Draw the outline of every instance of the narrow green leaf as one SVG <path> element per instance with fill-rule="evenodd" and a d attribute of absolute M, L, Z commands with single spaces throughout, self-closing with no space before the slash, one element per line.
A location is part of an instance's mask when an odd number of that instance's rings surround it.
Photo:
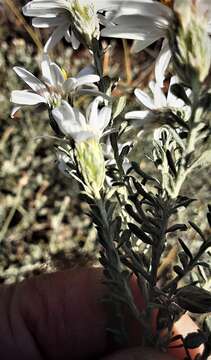
<path fill-rule="evenodd" d="M 128 223 L 129 229 L 140 239 L 145 243 L 151 245 L 152 245 L 153 242 L 151 238 L 147 235 L 145 233 L 143 230 L 134 224 L 132 223 Z"/>
<path fill-rule="evenodd" d="M 166 233 L 174 232 L 178 230 L 183 231 L 187 231 L 187 226 L 184 224 L 176 224 L 172 226 L 166 230 Z"/>
<path fill-rule="evenodd" d="M 175 84 L 171 85 L 170 91 L 178 98 L 184 101 L 185 104 L 190 106 L 191 104 L 191 102 L 185 91 L 184 87 L 180 84 Z"/>
<path fill-rule="evenodd" d="M 193 257 L 189 249 L 182 239 L 179 238 L 178 240 L 180 244 L 184 251 L 191 260 L 193 260 Z"/>
<path fill-rule="evenodd" d="M 194 230 L 199 234 L 203 241 L 206 241 L 205 237 L 201 230 L 194 222 L 190 221 L 189 222 L 189 223 Z"/>

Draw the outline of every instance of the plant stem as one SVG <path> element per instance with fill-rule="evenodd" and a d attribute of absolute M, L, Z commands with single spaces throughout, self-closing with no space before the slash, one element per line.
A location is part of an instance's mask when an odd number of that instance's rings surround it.
<path fill-rule="evenodd" d="M 102 46 L 99 40 L 95 39 L 93 39 L 92 46 L 93 55 L 94 59 L 94 63 L 98 74 L 100 78 L 99 86 L 99 90 L 104 93 L 106 93 L 106 88 L 103 71 L 103 51 Z"/>
<path fill-rule="evenodd" d="M 127 336 L 127 332 L 122 305 L 122 304 L 126 304 L 134 318 L 138 320 L 145 329 L 149 332 L 149 330 L 146 326 L 146 322 L 143 317 L 139 310 L 134 302 L 133 296 L 131 290 L 129 280 L 125 275 L 125 269 L 120 259 L 120 255 L 115 245 L 115 239 L 111 230 L 113 221 L 112 218 L 109 218 L 108 213 L 106 209 L 106 204 L 105 200 L 103 196 L 99 199 L 95 200 L 97 208 L 99 211 L 98 213 L 102 223 L 102 226 L 97 228 L 99 235 L 99 241 L 104 249 L 107 261 L 106 265 L 104 267 L 106 271 L 105 274 L 107 278 L 107 284 L 110 289 L 110 294 L 111 302 L 113 306 L 115 314 L 121 314 L 121 316 L 118 316 L 119 324 L 118 323 L 119 328 L 118 329 L 120 337 L 120 343 L 125 346 L 128 340 Z"/>

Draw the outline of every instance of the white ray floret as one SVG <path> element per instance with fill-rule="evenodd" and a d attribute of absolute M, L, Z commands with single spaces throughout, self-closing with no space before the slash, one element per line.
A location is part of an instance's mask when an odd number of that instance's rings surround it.
<path fill-rule="evenodd" d="M 133 120 L 132 125 L 135 127 L 142 127 L 149 122 L 156 120 L 160 112 L 162 112 L 165 110 L 169 110 L 175 113 L 179 111 L 185 119 L 190 113 L 190 107 L 185 104 L 183 100 L 177 98 L 171 91 L 171 86 L 179 82 L 176 76 L 173 76 L 170 81 L 169 88 L 167 95 L 165 95 L 162 88 L 154 81 L 150 81 L 149 85 L 152 95 L 152 97 L 145 92 L 139 89 L 135 89 L 135 95 L 138 101 L 146 109 L 142 110 L 128 112 L 124 117 L 129 120 Z M 188 88 L 186 91 L 187 96 L 190 98 L 191 92 Z"/>
<path fill-rule="evenodd" d="M 99 139 L 106 134 L 105 130 L 109 123 L 111 119 L 111 106 L 104 106 L 99 110 L 99 105 L 102 101 L 102 97 L 97 97 L 91 103 L 87 109 L 85 117 L 78 109 L 71 106 L 68 102 L 63 100 L 60 106 L 56 108 L 51 112 L 60 130 L 64 135 L 69 136 L 76 142 L 79 143 L 86 140 L 90 138 L 95 138 Z"/>

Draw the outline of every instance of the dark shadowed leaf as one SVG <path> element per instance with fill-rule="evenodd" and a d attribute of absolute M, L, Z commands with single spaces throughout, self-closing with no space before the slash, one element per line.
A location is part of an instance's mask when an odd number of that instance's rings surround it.
<path fill-rule="evenodd" d="M 203 289 L 193 285 L 188 285 L 184 287 L 177 290 L 176 296 L 176 300 L 179 306 L 180 306 L 185 310 L 195 313 L 204 313 L 211 312 L 211 293 L 206 290 Z"/>
<path fill-rule="evenodd" d="M 203 241 L 205 241 L 206 240 L 204 236 L 204 235 L 201 230 L 194 222 L 190 221 L 189 222 L 189 223 L 194 230 L 199 234 Z"/>
<path fill-rule="evenodd" d="M 141 224 L 143 220 L 141 218 L 138 213 L 134 211 L 133 207 L 130 205 L 128 203 L 125 207 L 126 210 L 131 217 L 136 221 Z"/>
<path fill-rule="evenodd" d="M 173 84 L 170 89 L 173 94 L 178 98 L 184 101 L 185 104 L 190 105 L 191 105 L 191 102 L 184 89 L 184 88 L 185 87 L 180 84 Z"/>
<path fill-rule="evenodd" d="M 129 229 L 140 239 L 144 242 L 144 243 L 152 245 L 153 242 L 151 238 L 147 235 L 146 234 L 141 228 L 132 223 L 128 223 Z"/>
<path fill-rule="evenodd" d="M 179 238 L 178 240 L 185 253 L 186 253 L 191 260 L 193 259 L 193 257 L 189 249 L 182 239 Z"/>
<path fill-rule="evenodd" d="M 211 226 L 211 212 L 207 213 L 207 218 L 210 228 Z"/>
<path fill-rule="evenodd" d="M 184 269 L 186 269 L 188 264 L 189 264 L 189 259 L 188 255 L 184 252 L 180 252 L 182 253 L 178 253 L 180 254 L 178 255 L 181 263 Z"/>
<path fill-rule="evenodd" d="M 177 172 L 176 167 L 171 153 L 168 149 L 166 152 L 166 155 L 168 162 L 169 167 L 175 177 L 177 176 Z"/>
<path fill-rule="evenodd" d="M 176 273 L 177 274 L 180 276 L 183 276 L 184 272 L 182 268 L 179 266 L 177 265 L 173 267 L 173 269 Z"/>
<path fill-rule="evenodd" d="M 166 230 L 166 233 L 174 232 L 178 230 L 182 231 L 186 231 L 187 230 L 187 226 L 184 224 L 176 224 L 172 226 Z"/>

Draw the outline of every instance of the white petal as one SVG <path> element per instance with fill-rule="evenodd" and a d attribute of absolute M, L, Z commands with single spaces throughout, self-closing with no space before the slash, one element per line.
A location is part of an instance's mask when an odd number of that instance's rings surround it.
<path fill-rule="evenodd" d="M 69 43 L 73 42 L 72 41 L 72 40 L 69 29 L 68 29 L 65 34 L 65 40 Z"/>
<path fill-rule="evenodd" d="M 117 12 L 118 16 L 123 15 L 140 14 L 143 16 L 158 18 L 162 18 L 170 20 L 172 18 L 173 14 L 172 10 L 168 7 L 164 5 L 153 0 L 149 0 L 129 1 L 118 1 L 114 0 L 113 4 L 119 5 L 119 12 Z"/>
<path fill-rule="evenodd" d="M 30 86 L 30 88 L 36 92 L 39 92 L 46 91 L 46 88 L 44 84 L 30 72 L 23 68 L 19 67 L 15 67 L 13 68 L 16 73 L 26 84 Z"/>
<path fill-rule="evenodd" d="M 100 110 L 99 115 L 98 123 L 98 127 L 101 133 L 102 132 L 104 131 L 104 130 L 108 125 L 111 119 L 111 114 L 112 112 L 111 107 L 107 106 L 105 106 Z"/>
<path fill-rule="evenodd" d="M 32 19 L 32 24 L 34 27 L 41 28 L 55 27 L 60 25 L 60 24 L 64 22 L 63 19 L 63 17 L 59 16 L 51 18 L 37 18 L 37 17 Z"/>
<path fill-rule="evenodd" d="M 149 46 L 154 42 L 160 38 L 160 36 L 158 39 L 156 35 L 156 37 L 152 38 L 154 37 L 147 37 L 147 39 L 145 40 L 135 40 L 133 44 L 131 49 L 131 53 L 137 53 L 143 50 Z"/>
<path fill-rule="evenodd" d="M 95 3 L 95 7 L 96 11 L 102 10 L 106 10 L 110 9 L 108 10 L 116 9 L 118 5 L 119 4 L 114 4 L 113 0 L 96 0 Z"/>
<path fill-rule="evenodd" d="M 151 98 L 143 91 L 139 89 L 135 89 L 134 94 L 135 92 L 135 95 L 140 103 L 144 105 L 149 109 L 152 110 L 156 109 L 156 108 Z"/>
<path fill-rule="evenodd" d="M 73 136 L 74 132 L 79 132 L 82 128 L 81 123 L 83 120 L 85 124 L 85 120 L 82 114 L 79 115 L 79 114 L 75 112 L 73 108 L 65 101 L 62 101 L 62 102 L 61 106 L 56 108 L 52 110 L 52 114 L 60 129 L 63 133 L 63 134 Z"/>
<path fill-rule="evenodd" d="M 33 16 L 31 17 L 38 16 L 44 16 L 47 12 L 48 16 L 51 16 L 51 14 L 60 11 L 68 10 L 67 2 L 64 0 L 55 0 L 51 1 L 45 0 L 46 1 L 41 0 L 39 1 L 35 0 L 30 2 L 24 6 L 22 10 L 24 15 L 29 16 Z"/>
<path fill-rule="evenodd" d="M 63 87 L 64 91 L 67 93 L 74 91 L 77 84 L 77 80 L 74 78 L 69 78 L 64 82 Z"/>
<path fill-rule="evenodd" d="M 57 64 L 53 63 L 51 63 L 50 66 L 51 73 L 53 85 L 56 87 L 60 86 L 60 88 L 63 84 L 65 80 L 64 76 L 60 68 Z"/>
<path fill-rule="evenodd" d="M 28 91 L 22 90 L 16 90 L 11 92 L 11 102 L 21 105 L 36 105 L 40 103 L 47 103 L 46 99 L 43 97 L 39 95 Z"/>
<path fill-rule="evenodd" d="M 50 9 L 35 9 L 28 11 L 23 12 L 25 16 L 30 16 L 38 18 L 44 18 L 48 19 L 55 18 L 61 15 L 65 11 L 62 9 L 57 8 L 53 9 L 52 8 Z"/>
<path fill-rule="evenodd" d="M 94 99 L 88 107 L 86 113 L 86 117 L 88 121 L 88 124 L 93 128 L 98 121 L 98 110 L 99 102 L 102 100 L 100 99 L 102 98 L 98 97 Z"/>
<path fill-rule="evenodd" d="M 155 41 L 164 36 L 163 32 L 161 31 L 157 31 L 156 33 L 152 34 L 145 32 L 141 31 L 141 30 L 140 26 L 133 27 L 132 25 L 128 27 L 124 25 L 118 25 L 116 26 L 111 26 L 107 28 L 107 27 L 101 31 L 101 36 L 119 38 L 130 39 L 146 41 L 147 39 L 147 43 L 150 44 Z"/>
<path fill-rule="evenodd" d="M 100 80 L 100 77 L 97 75 L 83 75 L 85 76 L 81 76 L 77 78 L 76 77 L 77 83 L 77 87 L 82 86 L 87 84 L 91 84 L 97 82 L 101 81 Z"/>
<path fill-rule="evenodd" d="M 163 42 L 161 50 L 155 64 L 155 76 L 156 82 L 161 86 L 159 87 L 163 87 L 163 83 L 165 78 L 165 73 L 170 61 L 171 57 L 171 52 L 169 48 L 168 40 L 166 38 Z"/>
<path fill-rule="evenodd" d="M 44 52 L 48 52 L 64 37 L 67 30 L 68 30 L 69 26 L 69 24 L 67 23 L 61 25 L 55 29 L 45 45 L 44 50 Z"/>
<path fill-rule="evenodd" d="M 13 107 L 13 108 L 11 112 L 11 116 L 10 114 L 11 118 L 14 118 L 16 113 L 21 109 L 21 106 L 17 106 Z"/>
<path fill-rule="evenodd" d="M 72 136 L 74 138 L 75 142 L 79 143 L 88 139 L 91 138 L 95 137 L 95 136 L 94 132 L 90 131 L 86 130 L 88 131 L 83 130 L 85 131 L 81 131 L 73 133 Z"/>
<path fill-rule="evenodd" d="M 80 44 L 80 42 L 74 32 L 75 31 L 71 31 L 71 36 L 72 46 L 74 50 L 77 50 L 79 48 Z"/>
<path fill-rule="evenodd" d="M 154 100 L 154 104 L 156 109 L 162 108 L 167 106 L 167 99 L 158 83 L 154 82 L 155 81 L 150 81 L 149 86 L 153 94 Z"/>
<path fill-rule="evenodd" d="M 88 75 L 96 75 L 96 70 L 95 66 L 91 65 L 89 65 L 87 66 L 80 71 L 77 76 L 78 77 Z"/>
<path fill-rule="evenodd" d="M 145 110 L 141 111 L 132 111 L 125 114 L 125 119 L 144 119 L 149 115 L 149 111 L 148 110 Z"/>
<path fill-rule="evenodd" d="M 80 128 L 84 128 L 83 129 L 87 127 L 87 123 L 85 118 L 83 114 L 76 108 L 73 108 L 73 110 L 75 114 L 75 118 L 77 122 L 80 126 Z"/>
<path fill-rule="evenodd" d="M 53 85 L 52 80 L 50 65 L 51 62 L 49 56 L 46 54 L 44 54 L 43 57 L 43 59 L 41 63 L 41 67 L 43 79 L 44 81 L 51 85 Z"/>

